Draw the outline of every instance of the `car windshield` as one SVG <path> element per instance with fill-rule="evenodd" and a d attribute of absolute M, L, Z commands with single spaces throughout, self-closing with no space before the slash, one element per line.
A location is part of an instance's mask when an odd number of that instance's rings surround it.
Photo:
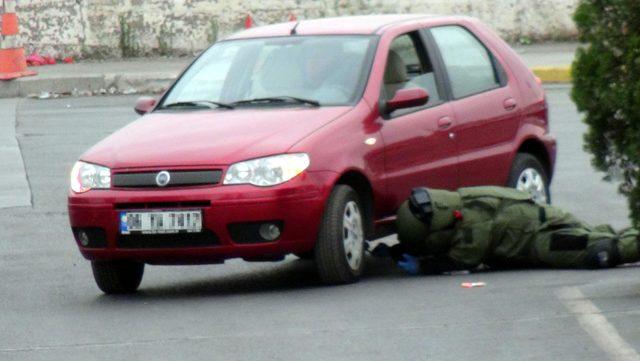
<path fill-rule="evenodd" d="M 185 105 L 206 102 L 216 102 L 225 105 L 278 105 L 295 103 L 301 105 L 318 103 L 322 105 L 344 105 L 351 104 L 361 97 L 369 71 L 372 60 L 374 37 L 370 36 L 292 36 L 286 37 L 223 41 L 214 45 L 198 58 L 176 83 L 164 99 L 161 107 L 178 104 Z"/>

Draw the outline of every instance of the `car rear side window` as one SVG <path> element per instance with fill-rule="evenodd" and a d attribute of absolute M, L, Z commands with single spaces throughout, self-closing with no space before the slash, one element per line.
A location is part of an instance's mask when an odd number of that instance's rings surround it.
<path fill-rule="evenodd" d="M 460 98 L 499 87 L 500 79 L 496 70 L 493 56 L 481 42 L 465 28 L 453 25 L 453 26 L 432 27 L 431 32 L 440 51 L 450 82 L 454 98 Z"/>

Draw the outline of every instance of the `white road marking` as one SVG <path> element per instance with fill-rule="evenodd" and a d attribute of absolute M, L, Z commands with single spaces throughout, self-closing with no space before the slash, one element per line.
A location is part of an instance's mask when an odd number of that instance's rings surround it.
<path fill-rule="evenodd" d="M 611 360 L 618 361 L 640 361 L 640 354 L 623 339 L 615 328 L 606 318 L 601 312 L 600 309 L 587 298 L 578 287 L 567 287 L 561 289 L 557 294 L 559 298 L 570 312 L 575 315 L 580 325 L 591 337 L 595 342 L 608 356 Z"/>

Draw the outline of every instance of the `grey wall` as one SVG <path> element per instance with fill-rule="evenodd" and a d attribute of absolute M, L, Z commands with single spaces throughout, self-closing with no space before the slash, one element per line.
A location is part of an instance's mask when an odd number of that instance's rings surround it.
<path fill-rule="evenodd" d="M 167 54 L 191 53 L 203 49 L 214 40 L 229 34 L 242 28 L 247 14 L 251 13 L 258 25 L 286 21 L 290 12 L 300 19 L 356 14 L 387 13 L 416 13 L 461 14 L 477 17 L 487 23 L 506 39 L 510 41 L 523 41 L 573 38 L 576 32 L 571 16 L 578 0 L 336 0 L 257 0 L 242 1 L 220 0 L 18 0 L 18 13 L 21 23 L 21 41 L 28 51 L 37 50 L 45 54 L 102 57 L 112 57 L 124 55 Z"/>

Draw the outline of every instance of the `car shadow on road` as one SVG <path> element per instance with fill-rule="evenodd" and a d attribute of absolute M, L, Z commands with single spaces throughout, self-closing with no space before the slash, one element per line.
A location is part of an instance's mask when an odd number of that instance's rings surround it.
<path fill-rule="evenodd" d="M 376 282 L 380 284 L 397 281 L 406 281 L 412 278 L 396 267 L 390 259 L 367 257 L 366 272 L 358 284 L 329 286 L 322 283 L 316 273 L 314 262 L 298 259 L 290 259 L 283 262 L 256 268 L 250 267 L 246 270 L 237 271 L 233 270 L 226 273 L 191 281 L 165 280 L 160 284 L 145 286 L 144 281 L 138 293 L 127 295 L 108 295 L 100 294 L 92 303 L 102 305 L 145 304 L 150 301 L 156 302 L 182 300 L 191 300 L 205 298 L 217 298 L 234 297 L 248 295 L 267 295 L 287 293 L 316 292 L 341 292 L 351 287 L 369 287 Z M 484 274 L 509 275 L 514 273 L 544 271 L 554 271 L 550 269 L 532 268 L 497 270 L 481 269 L 470 273 L 477 275 Z M 567 271 L 582 271 L 578 273 L 606 272 L 606 270 L 563 270 Z M 616 269 L 631 268 L 640 268 L 640 263 L 621 266 Z M 424 276 L 438 280 L 442 277 L 448 278 L 450 275 Z"/>
<path fill-rule="evenodd" d="M 139 300 L 145 301 L 150 299 L 157 300 L 168 299 L 172 300 L 186 298 L 234 296 L 248 294 L 266 294 L 274 292 L 294 292 L 331 287 L 349 287 L 350 285 L 327 286 L 320 281 L 313 261 L 298 259 L 294 260 L 288 260 L 263 269 L 256 269 L 224 274 L 194 281 L 180 282 L 171 283 L 167 282 L 161 285 L 145 286 L 144 281 L 140 289 L 137 293 L 129 295 L 99 295 L 99 301 L 109 302 L 114 299 Z M 407 276 L 396 268 L 391 260 L 368 257 L 365 274 L 360 282 L 363 283 L 374 282 L 382 279 L 403 278 Z"/>

